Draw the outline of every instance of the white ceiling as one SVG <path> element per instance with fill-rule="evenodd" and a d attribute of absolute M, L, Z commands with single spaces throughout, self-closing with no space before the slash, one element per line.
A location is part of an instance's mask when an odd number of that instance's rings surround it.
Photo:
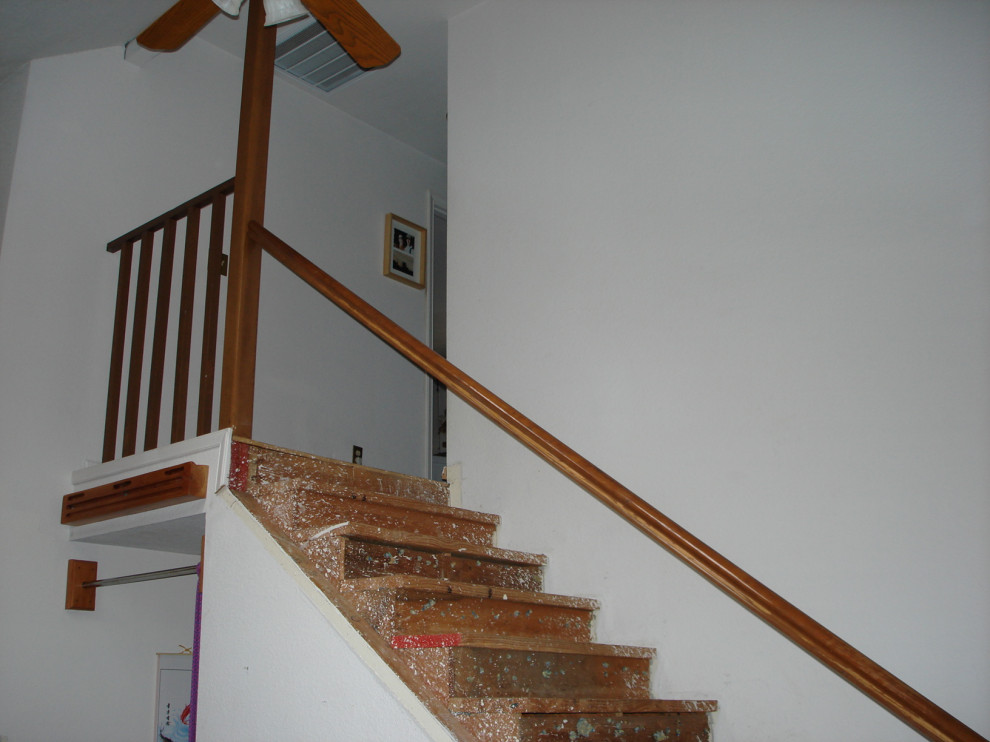
<path fill-rule="evenodd" d="M 362 0 L 365 7 L 402 46 L 402 54 L 390 67 L 363 76 L 350 84 L 324 95 L 310 88 L 315 96 L 439 160 L 446 161 L 446 44 L 448 19 L 483 0 Z M 174 0 L 0 0 L 0 78 L 31 59 L 126 44 L 170 6 Z M 242 57 L 246 7 L 237 21 L 221 14 L 200 34 L 201 38 Z"/>

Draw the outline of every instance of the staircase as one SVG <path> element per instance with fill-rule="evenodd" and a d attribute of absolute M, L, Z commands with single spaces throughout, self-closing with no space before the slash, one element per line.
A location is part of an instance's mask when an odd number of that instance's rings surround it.
<path fill-rule="evenodd" d="M 230 486 L 242 502 L 458 739 L 491 742 L 543 742 L 620 739 L 625 742 L 710 741 L 709 714 L 717 709 L 715 701 L 669 701 L 649 698 L 653 649 L 595 643 L 594 622 L 598 601 L 542 593 L 545 556 L 495 547 L 499 517 L 448 506 L 447 484 L 329 460 L 239 439 L 233 444 Z"/>

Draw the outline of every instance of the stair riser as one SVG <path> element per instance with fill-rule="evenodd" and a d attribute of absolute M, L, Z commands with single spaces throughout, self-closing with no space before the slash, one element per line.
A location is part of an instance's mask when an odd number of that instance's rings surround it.
<path fill-rule="evenodd" d="M 268 488 L 262 489 L 248 487 L 257 490 L 251 494 L 252 499 L 263 509 L 280 531 L 287 535 L 291 534 L 291 526 L 295 519 L 296 504 L 294 491 L 288 488 Z"/>
<path fill-rule="evenodd" d="M 412 533 L 447 538 L 480 545 L 493 545 L 496 529 L 495 525 L 483 523 L 436 514 L 426 514 L 410 510 L 400 510 L 393 506 L 346 496 L 336 497 L 321 494 L 301 493 L 296 501 L 290 527 L 294 529 L 315 528 L 343 522 L 355 522 Z"/>
<path fill-rule="evenodd" d="M 455 716 L 472 731 L 479 742 L 520 742 L 520 715 L 512 713 L 459 713 Z"/>
<path fill-rule="evenodd" d="M 467 697 L 528 697 L 647 698 L 649 694 L 650 674 L 650 660 L 641 658 L 609 657 L 543 652 L 508 652 L 498 649 L 454 647 L 451 653 L 451 695 Z"/>
<path fill-rule="evenodd" d="M 712 742 L 709 721 L 706 713 L 670 713 L 596 714 L 535 714 L 477 713 L 457 714 L 458 718 L 483 742 L 573 742 L 577 741 L 600 742 Z"/>
<path fill-rule="evenodd" d="M 342 462 L 298 456 L 282 452 L 251 448 L 247 451 L 248 493 L 256 495 L 261 487 L 268 485 L 278 485 L 288 480 L 301 480 L 307 488 L 347 495 L 354 494 L 378 494 L 443 505 L 449 502 L 448 488 L 445 483 L 421 479 L 355 466 Z"/>
<path fill-rule="evenodd" d="M 490 697 L 550 697 L 616 699 L 645 699 L 649 696 L 650 674 L 650 660 L 643 658 L 544 652 L 510 651 L 480 647 L 455 646 L 435 649 L 408 649 L 400 650 L 423 677 L 444 696 L 473 698 Z"/>
<path fill-rule="evenodd" d="M 342 538 L 345 543 L 340 579 L 351 579 L 394 574 L 413 575 L 499 587 L 538 591 L 542 589 L 542 567 L 536 565 L 514 564 L 395 546 Z"/>
<path fill-rule="evenodd" d="M 624 742 L 710 742 L 711 738 L 707 714 L 701 713 L 664 713 L 660 714 L 523 714 L 519 721 L 518 742 L 572 742 L 576 740 L 591 742 L 611 742 L 619 738 Z"/>
<path fill-rule="evenodd" d="M 593 615 L 591 611 L 553 606 L 544 606 L 496 599 L 470 598 L 453 599 L 441 598 L 397 600 L 392 611 L 393 633 L 406 634 L 435 634 L 477 632 L 517 637 L 566 639 L 579 642 L 591 642 Z"/>

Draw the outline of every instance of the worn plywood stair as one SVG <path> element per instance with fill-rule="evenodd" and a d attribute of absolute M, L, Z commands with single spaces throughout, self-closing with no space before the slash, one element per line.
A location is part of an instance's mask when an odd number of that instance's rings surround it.
<path fill-rule="evenodd" d="M 716 709 L 716 702 L 650 699 L 650 672 L 655 650 L 598 643 L 594 634 L 595 600 L 542 593 L 544 556 L 495 547 L 498 517 L 449 506 L 446 484 L 334 461 L 240 439 L 232 451 L 231 489 L 457 739 L 489 742 L 599 740 L 638 742 L 710 740 L 709 714 Z"/>

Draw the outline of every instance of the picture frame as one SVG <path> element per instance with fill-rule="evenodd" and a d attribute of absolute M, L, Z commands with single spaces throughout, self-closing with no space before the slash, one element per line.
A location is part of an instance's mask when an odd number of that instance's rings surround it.
<path fill-rule="evenodd" d="M 427 229 L 391 213 L 386 217 L 383 270 L 384 275 L 402 283 L 421 289 L 425 288 L 426 270 Z"/>
<path fill-rule="evenodd" d="M 193 657 L 190 653 L 158 653 L 156 705 L 156 721 L 154 738 L 156 742 L 188 739 L 192 721 L 190 713 Z"/>

